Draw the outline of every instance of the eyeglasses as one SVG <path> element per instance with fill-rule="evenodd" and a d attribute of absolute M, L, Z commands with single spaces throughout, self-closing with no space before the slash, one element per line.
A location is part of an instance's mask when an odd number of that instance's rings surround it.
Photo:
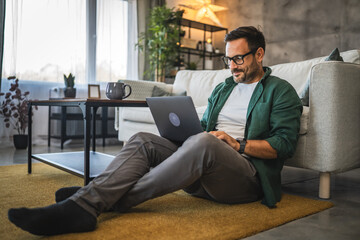
<path fill-rule="evenodd" d="M 248 55 L 253 54 L 251 53 L 257 52 L 253 50 L 243 55 L 237 55 L 233 57 L 225 57 L 227 56 L 222 57 L 222 59 L 226 66 L 230 66 L 232 60 L 236 65 L 242 65 L 244 62 L 244 58 Z"/>

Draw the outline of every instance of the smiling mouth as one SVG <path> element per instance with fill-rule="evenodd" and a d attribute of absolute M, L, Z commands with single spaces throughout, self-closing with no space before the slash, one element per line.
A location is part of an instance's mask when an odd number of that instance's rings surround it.
<path fill-rule="evenodd" d="M 242 71 L 233 71 L 233 75 L 236 77 L 240 75 L 240 74 L 244 72 Z"/>

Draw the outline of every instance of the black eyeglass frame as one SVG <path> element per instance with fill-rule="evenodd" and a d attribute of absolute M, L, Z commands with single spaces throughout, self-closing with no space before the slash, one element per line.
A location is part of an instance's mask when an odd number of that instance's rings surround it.
<path fill-rule="evenodd" d="M 244 58 L 248 55 L 256 53 L 257 50 L 253 50 L 243 55 L 236 55 L 233 57 L 231 57 L 223 56 L 222 59 L 225 65 L 229 67 L 231 62 L 229 61 L 233 61 L 236 65 L 242 65 L 244 62 Z M 238 61 L 243 61 L 240 63 L 236 62 Z M 237 59 L 237 60 L 234 59 L 238 58 Z"/>

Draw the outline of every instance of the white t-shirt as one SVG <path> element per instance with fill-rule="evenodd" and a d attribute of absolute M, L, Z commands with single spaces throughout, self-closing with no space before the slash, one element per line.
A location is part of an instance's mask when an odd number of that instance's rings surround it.
<path fill-rule="evenodd" d="M 219 131 L 223 131 L 230 135 L 231 137 L 236 138 L 243 138 L 245 129 L 246 121 L 246 116 L 249 103 L 254 90 L 258 82 L 254 82 L 256 83 L 248 84 L 238 83 L 233 90 L 219 114 L 216 129 Z"/>

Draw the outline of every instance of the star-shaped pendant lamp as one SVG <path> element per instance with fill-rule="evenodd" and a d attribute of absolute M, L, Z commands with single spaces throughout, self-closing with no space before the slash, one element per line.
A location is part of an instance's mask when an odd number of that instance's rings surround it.
<path fill-rule="evenodd" d="M 205 17 L 207 17 L 211 19 L 214 23 L 220 26 L 222 26 L 222 25 L 219 20 L 215 14 L 215 12 L 226 10 L 227 10 L 227 8 L 220 6 L 211 4 L 211 0 L 196 0 L 196 3 L 191 3 L 181 4 L 180 2 L 179 6 L 192 9 L 197 10 L 196 19 L 198 21 Z"/>

